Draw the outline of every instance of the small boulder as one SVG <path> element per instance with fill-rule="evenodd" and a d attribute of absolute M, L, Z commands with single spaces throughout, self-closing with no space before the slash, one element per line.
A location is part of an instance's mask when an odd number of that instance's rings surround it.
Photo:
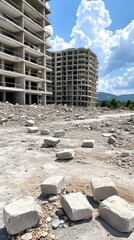
<path fill-rule="evenodd" d="M 54 137 L 49 136 L 44 138 L 44 144 L 43 142 L 42 147 L 53 147 L 59 143 L 61 141 L 59 140 L 61 139 L 57 138 Z"/>
<path fill-rule="evenodd" d="M 41 135 L 49 135 L 50 131 L 47 129 L 41 129 L 40 131 Z"/>
<path fill-rule="evenodd" d="M 61 198 L 61 204 L 63 209 L 66 213 L 69 218 L 73 221 L 76 221 L 86 219 L 90 219 L 92 216 L 93 209 L 91 205 L 89 203 L 87 199 L 81 192 L 76 192 L 78 193 L 72 193 L 65 195 L 64 194 Z"/>
<path fill-rule="evenodd" d="M 8 233 L 12 235 L 19 233 L 23 231 L 36 225 L 40 219 L 41 217 L 42 212 L 40 206 L 36 204 L 33 198 L 32 197 L 29 197 L 17 200 L 16 200 L 10 203 L 4 207 L 3 212 L 3 220 Z"/>
<path fill-rule="evenodd" d="M 112 196 L 107 199 L 101 202 L 99 206 L 99 214 L 103 220 L 118 231 L 123 232 L 132 232 L 134 228 L 134 207 L 132 206 L 119 196 Z"/>
<path fill-rule="evenodd" d="M 90 148 L 94 148 L 94 140 L 90 140 L 86 139 L 88 140 L 84 140 L 82 144 L 82 147 Z"/>
<path fill-rule="evenodd" d="M 29 119 L 31 120 L 27 120 L 25 126 L 31 127 L 32 126 L 35 124 L 33 120 Z"/>
<path fill-rule="evenodd" d="M 36 133 L 40 130 L 39 129 L 38 127 L 28 127 L 27 130 L 28 128 L 28 133 Z"/>
<path fill-rule="evenodd" d="M 74 150 L 72 149 L 66 149 L 60 152 L 56 153 L 56 157 L 60 160 L 68 160 L 73 158 L 74 156 Z"/>
<path fill-rule="evenodd" d="M 98 202 L 103 200 L 113 195 L 118 195 L 118 192 L 113 182 L 109 177 L 105 177 L 101 178 L 94 177 L 91 182 L 91 184 L 92 194 L 95 201 L 99 201 Z"/>
<path fill-rule="evenodd" d="M 61 193 L 64 188 L 64 177 L 62 176 L 53 176 L 48 178 L 43 182 L 41 184 L 41 192 L 45 194 L 53 194 L 55 195 Z"/>
<path fill-rule="evenodd" d="M 65 131 L 63 130 L 58 130 L 60 131 L 55 131 L 54 133 L 54 137 L 63 137 L 65 135 Z"/>
<path fill-rule="evenodd" d="M 109 144 L 113 144 L 117 141 L 115 137 L 112 136 L 108 138 L 108 142 Z"/>

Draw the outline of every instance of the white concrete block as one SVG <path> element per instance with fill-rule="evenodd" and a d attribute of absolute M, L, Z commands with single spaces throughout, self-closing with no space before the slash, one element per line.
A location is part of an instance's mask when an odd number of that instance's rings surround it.
<path fill-rule="evenodd" d="M 108 177 L 98 178 L 96 177 L 92 179 L 91 184 L 92 194 L 95 201 L 99 201 L 98 202 L 103 200 L 113 195 L 118 195 L 118 193 L 117 189 L 112 180 Z"/>
<path fill-rule="evenodd" d="M 41 135 L 49 135 L 50 131 L 47 129 L 41 129 L 40 131 Z"/>
<path fill-rule="evenodd" d="M 55 131 L 54 133 L 54 137 L 63 137 L 65 135 L 65 131 L 63 130 L 58 130 L 60 131 Z"/>
<path fill-rule="evenodd" d="M 112 196 L 107 199 L 101 202 L 99 206 L 99 213 L 101 217 L 104 221 L 110 225 L 118 231 L 123 232 L 129 232 L 133 231 L 134 227 L 134 207 L 132 206 L 119 196 Z"/>
<path fill-rule="evenodd" d="M 90 140 L 86 139 L 88 140 L 84 140 L 82 144 L 82 147 L 93 148 L 94 146 L 94 140 Z"/>
<path fill-rule="evenodd" d="M 61 204 L 63 209 L 66 213 L 69 218 L 73 221 L 76 221 L 86 219 L 90 219 L 92 216 L 93 209 L 92 207 L 85 196 L 80 192 L 76 192 L 78 193 L 72 193 L 65 195 L 64 194 L 61 198 Z"/>
<path fill-rule="evenodd" d="M 74 156 L 74 150 L 72 149 L 66 149 L 60 152 L 56 153 L 56 157 L 61 160 L 68 160 L 73 158 Z"/>
<path fill-rule="evenodd" d="M 33 120 L 29 119 L 31 120 L 27 120 L 25 126 L 31 127 L 32 126 L 35 124 Z"/>
<path fill-rule="evenodd" d="M 41 184 L 41 192 L 47 194 L 55 194 L 53 195 L 61 193 L 64 188 L 64 177 L 62 176 L 53 176 L 48 178 L 43 182 Z"/>
<path fill-rule="evenodd" d="M 44 139 L 44 144 L 43 142 L 42 147 L 52 147 L 59 143 L 60 141 L 60 139 L 58 138 L 52 137 L 50 136 L 46 136 Z"/>
<path fill-rule="evenodd" d="M 40 219 L 42 212 L 40 206 L 36 204 L 33 198 L 31 197 L 25 197 L 27 198 L 16 200 L 14 201 L 5 206 L 3 210 L 3 220 L 8 233 L 12 235 L 16 234 L 31 227 L 36 225 Z"/>
<path fill-rule="evenodd" d="M 38 127 L 28 127 L 27 130 L 28 128 L 28 133 L 37 133 L 39 129 Z"/>

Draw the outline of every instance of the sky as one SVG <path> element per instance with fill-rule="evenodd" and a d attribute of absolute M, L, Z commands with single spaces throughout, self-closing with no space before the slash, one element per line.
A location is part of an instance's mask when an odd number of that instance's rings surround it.
<path fill-rule="evenodd" d="M 56 51 L 74 47 L 76 48 L 81 47 L 90 48 L 97 56 L 99 63 L 99 77 L 97 89 L 99 91 L 111 93 L 118 95 L 123 94 L 129 94 L 134 93 L 134 0 L 51 0 L 49 3 L 52 12 L 49 16 L 52 25 L 50 28 L 52 35 L 50 39 L 51 46 L 51 50 Z"/>

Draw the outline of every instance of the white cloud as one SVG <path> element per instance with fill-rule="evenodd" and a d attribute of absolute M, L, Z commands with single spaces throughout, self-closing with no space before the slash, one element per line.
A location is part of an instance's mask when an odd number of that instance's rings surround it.
<path fill-rule="evenodd" d="M 71 40 L 68 42 L 64 41 L 64 39 L 58 36 L 51 40 L 52 50 L 59 50 L 74 47 L 83 47 L 89 48 L 97 54 L 99 62 L 99 72 L 100 78 L 98 88 L 99 90 L 108 92 L 117 93 L 120 91 L 124 91 L 129 92 L 132 87 L 134 93 L 133 75 L 134 67 L 134 20 L 127 26 L 123 29 L 118 30 L 114 33 L 108 29 L 111 23 L 110 15 L 104 4 L 103 0 L 91 0 L 93 1 L 86 0 L 82 0 L 79 6 L 76 14 L 77 18 L 76 23 L 72 30 L 71 36 Z"/>

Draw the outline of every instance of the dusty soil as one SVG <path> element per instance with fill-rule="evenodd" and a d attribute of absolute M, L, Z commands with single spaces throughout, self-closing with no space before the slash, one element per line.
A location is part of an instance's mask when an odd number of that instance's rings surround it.
<path fill-rule="evenodd" d="M 20 239 L 21 234 L 12 238 L 5 232 L 2 216 L 2 210 L 5 204 L 14 198 L 29 195 L 33 196 L 42 207 L 44 212 L 40 225 L 35 229 L 30 230 L 33 235 L 33 240 L 36 239 L 46 240 L 50 239 L 67 240 L 73 240 L 77 239 L 82 240 L 94 239 L 92 240 L 122 239 L 126 238 L 130 240 L 134 239 L 134 232 L 130 234 L 122 234 L 113 229 L 100 218 L 97 210 L 98 204 L 93 201 L 90 185 L 91 178 L 95 176 L 103 177 L 108 176 L 113 179 L 119 191 L 119 195 L 134 205 L 134 113 L 127 110 L 116 110 L 81 108 L 73 108 L 65 106 L 59 106 L 49 105 L 45 107 L 36 105 L 28 106 L 13 105 L 8 103 L 0 103 L 0 196 L 0 239 L 6 240 L 7 239 Z M 40 195 L 40 183 L 51 175 L 64 175 L 66 184 L 64 192 L 71 192 L 82 191 L 87 197 L 96 211 L 91 221 L 74 223 L 65 218 L 63 226 L 53 230 L 52 223 L 57 210 L 61 207 L 59 201 L 60 195 L 55 203 L 48 203 L 44 197 Z M 54 131 L 61 129 L 65 130 L 65 136 L 61 138 L 60 143 L 54 148 L 42 148 L 44 136 L 40 135 L 40 132 L 32 134 L 28 133 L 25 124 L 27 119 L 33 119 L 37 127 L 51 130 L 49 135 L 53 136 Z M 58 161 L 55 156 L 58 151 L 67 148 L 73 148 L 75 152 L 75 156 L 73 160 L 67 161 Z M 83 139 L 95 139 L 95 147 L 91 149 L 81 147 Z M 112 145 L 108 143 L 107 133 L 114 134 L 117 140 L 115 144 Z M 40 231 L 48 232 L 48 237 L 40 237 Z M 52 221 L 48 224 L 46 220 L 48 216 L 52 216 Z M 124 151 L 130 153 L 125 158 L 121 155 Z"/>

